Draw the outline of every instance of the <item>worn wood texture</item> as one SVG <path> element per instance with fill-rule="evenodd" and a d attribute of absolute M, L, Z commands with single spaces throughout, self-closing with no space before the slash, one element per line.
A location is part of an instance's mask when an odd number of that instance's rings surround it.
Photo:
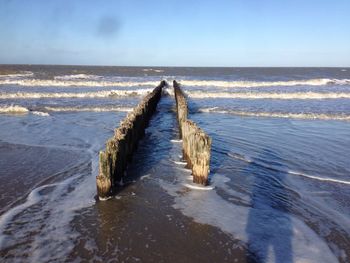
<path fill-rule="evenodd" d="M 174 93 L 176 102 L 177 116 L 179 126 L 179 130 L 182 140 L 183 156 L 184 160 L 186 160 L 188 168 L 192 169 L 193 182 L 204 185 L 208 185 L 209 181 L 208 179 L 210 168 L 211 142 L 211 138 L 192 121 L 187 119 L 188 111 L 187 100 L 178 83 L 175 80 L 173 84 L 174 88 Z"/>
<path fill-rule="evenodd" d="M 187 120 L 188 114 L 188 107 L 186 98 L 178 83 L 175 80 L 173 84 L 176 104 L 177 119 L 179 124 L 179 128 L 180 138 L 182 138 L 182 123 Z"/>
<path fill-rule="evenodd" d="M 153 91 L 143 98 L 143 99 L 126 117 L 120 124 L 120 126 L 114 131 L 114 136 L 107 141 L 105 150 L 100 152 L 99 157 L 99 173 L 96 178 L 97 192 L 100 200 L 106 199 L 112 195 L 113 195 L 113 190 L 117 183 L 121 182 L 126 170 L 128 161 L 131 161 L 132 155 L 137 147 L 138 142 L 144 134 L 149 121 L 156 108 L 157 105 L 161 97 L 163 87 L 168 84 L 163 80 Z"/>

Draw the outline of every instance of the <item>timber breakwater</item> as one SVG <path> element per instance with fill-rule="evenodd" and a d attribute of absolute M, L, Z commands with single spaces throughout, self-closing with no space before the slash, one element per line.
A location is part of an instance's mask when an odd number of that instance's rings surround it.
<path fill-rule="evenodd" d="M 193 182 L 204 185 L 209 185 L 208 177 L 210 169 L 209 170 L 210 165 L 211 139 L 203 130 L 198 127 L 196 123 L 188 119 L 188 107 L 187 100 L 185 96 L 178 83 L 175 80 L 173 83 L 174 89 L 174 93 L 176 102 L 177 116 L 179 127 L 180 136 L 182 140 L 183 156 L 187 163 L 187 167 L 191 169 L 193 177 Z"/>
<path fill-rule="evenodd" d="M 121 122 L 119 127 L 115 129 L 114 136 L 107 141 L 105 150 L 99 152 L 99 173 L 96 179 L 97 191 L 99 199 L 102 200 L 107 198 L 113 194 L 115 186 L 122 181 L 124 175 L 129 161 L 131 161 L 132 155 L 137 146 L 138 142 L 143 136 L 146 128 L 151 117 L 154 112 L 161 97 L 163 87 L 168 84 L 163 80 L 153 91 L 143 98 L 143 100 L 136 106 L 132 112 L 128 113 L 125 119 Z"/>
<path fill-rule="evenodd" d="M 115 130 L 114 136 L 107 141 L 105 150 L 99 152 L 99 173 L 96 178 L 97 192 L 100 200 L 104 200 L 114 194 L 114 189 L 122 181 L 126 171 L 128 163 L 131 161 L 133 153 L 137 147 L 138 142 L 143 136 L 149 121 L 157 106 L 162 94 L 162 88 L 168 85 L 163 81 L 137 105 L 126 117 Z M 180 136 L 182 138 L 183 158 L 187 163 L 187 167 L 192 170 L 193 182 L 204 185 L 208 185 L 208 179 L 210 159 L 211 142 L 211 138 L 206 134 L 192 121 L 188 119 L 188 111 L 187 100 L 178 83 L 174 80 L 174 91 L 176 103 L 177 118 L 179 126 Z"/>

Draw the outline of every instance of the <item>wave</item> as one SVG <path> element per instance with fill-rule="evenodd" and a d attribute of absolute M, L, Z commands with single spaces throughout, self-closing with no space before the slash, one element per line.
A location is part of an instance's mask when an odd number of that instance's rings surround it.
<path fill-rule="evenodd" d="M 229 87 L 236 88 L 247 88 L 264 87 L 287 86 L 317 86 L 332 85 L 330 84 L 337 85 L 343 85 L 350 84 L 350 79 L 335 79 L 322 78 L 318 79 L 299 80 L 279 81 L 230 81 L 208 80 L 181 80 L 181 85 L 192 86 L 209 86 L 218 87 L 231 88 Z"/>
<path fill-rule="evenodd" d="M 45 107 L 45 110 L 55 112 L 130 112 L 134 109 L 133 108 L 123 107 L 118 107 L 108 106 L 102 107 L 98 106 L 100 107 Z"/>
<path fill-rule="evenodd" d="M 99 76 L 80 74 L 75 76 L 72 80 L 72 75 L 68 76 L 55 77 L 54 80 L 27 79 L 0 79 L 0 85 L 16 85 L 21 86 L 44 87 L 72 87 L 70 86 L 79 87 L 126 87 L 149 86 L 157 86 L 159 83 L 159 81 L 104 81 L 88 80 L 88 78 L 96 78 Z"/>
<path fill-rule="evenodd" d="M 86 80 L 84 79 L 93 80 L 98 80 L 102 78 L 102 76 L 87 74 L 73 74 L 75 75 L 71 75 L 55 76 L 54 79 L 57 80 Z"/>
<path fill-rule="evenodd" d="M 0 99 L 28 99 L 51 98 L 103 98 L 114 97 L 137 96 L 141 96 L 147 94 L 153 90 L 149 89 L 138 89 L 136 90 L 107 90 L 109 91 L 104 90 L 95 92 L 73 93 L 64 93 L 66 92 L 58 93 L 46 93 L 26 92 L 6 93 L 0 93 Z"/>
<path fill-rule="evenodd" d="M 49 113 L 45 112 L 35 111 L 30 112 L 35 115 L 42 116 L 42 117 L 46 117 L 50 116 Z"/>
<path fill-rule="evenodd" d="M 255 160 L 247 156 L 236 153 L 228 152 L 230 153 L 226 154 L 232 158 L 249 163 L 253 163 L 256 165 L 269 169 L 277 171 L 286 173 L 290 175 L 295 175 L 300 176 L 311 179 L 321 181 L 333 183 L 337 183 L 341 184 L 350 185 L 350 181 L 347 181 L 333 178 L 316 176 L 315 175 L 311 175 L 304 173 L 285 169 L 277 168 L 259 161 L 255 161 Z"/>
<path fill-rule="evenodd" d="M 32 72 L 28 71 L 24 71 L 20 73 L 7 74 L 3 74 L 5 75 L 0 74 L 0 80 L 3 79 L 13 79 L 20 78 L 31 77 L 35 74 Z"/>
<path fill-rule="evenodd" d="M 226 154 L 232 158 L 243 161 L 248 163 L 252 163 L 253 161 L 252 159 L 244 155 L 236 153 L 235 153 L 230 152 Z"/>
<path fill-rule="evenodd" d="M 288 100 L 292 99 L 305 100 L 310 100 L 333 99 L 339 99 L 343 98 L 350 99 L 350 93 L 340 92 L 342 93 L 327 92 L 329 93 L 306 92 L 284 93 L 273 93 L 251 92 L 239 92 L 235 93 L 231 92 L 211 92 L 195 91 L 191 91 L 187 90 L 186 93 L 190 98 L 202 99 L 209 98 L 221 98 L 244 99 L 273 99 Z"/>
<path fill-rule="evenodd" d="M 312 119 L 323 120 L 333 120 L 350 121 L 350 115 L 334 114 L 311 113 L 291 113 L 269 112 L 249 112 L 245 111 L 227 110 L 219 109 L 218 107 L 214 107 L 212 108 L 203 108 L 198 110 L 199 112 L 210 113 L 232 114 L 233 115 L 253 117 L 263 117 L 282 118 L 303 119 L 307 119 L 314 120 Z"/>
<path fill-rule="evenodd" d="M 288 174 L 301 176 L 304 177 L 311 179 L 322 181 L 336 183 L 350 185 L 350 181 L 341 180 L 332 178 L 328 178 L 316 176 L 310 175 L 304 173 L 293 171 L 287 171 Z"/>
<path fill-rule="evenodd" d="M 0 106 L 0 113 L 27 113 L 29 110 L 26 108 L 21 106 L 15 105 L 11 105 L 7 106 Z"/>
<path fill-rule="evenodd" d="M 0 115 L 1 113 L 14 114 L 25 114 L 29 113 L 40 116 L 45 117 L 50 116 L 49 113 L 38 111 L 34 111 L 22 106 L 16 105 L 11 105 L 9 106 L 0 106 Z"/>
<path fill-rule="evenodd" d="M 141 71 L 146 72 L 150 72 L 163 73 L 164 71 L 165 70 L 155 69 L 144 69 Z"/>

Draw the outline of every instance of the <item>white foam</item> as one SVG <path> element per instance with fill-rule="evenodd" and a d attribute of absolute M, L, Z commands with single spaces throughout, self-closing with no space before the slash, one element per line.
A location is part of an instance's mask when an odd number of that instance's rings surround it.
<path fill-rule="evenodd" d="M 104 81 L 100 81 L 85 79 L 75 78 L 71 76 L 64 76 L 59 79 L 50 80 L 38 79 L 11 79 L 13 78 L 8 79 L 4 78 L 5 79 L 0 79 L 0 85 L 16 85 L 21 86 L 42 87 L 72 87 L 70 86 L 79 87 L 126 87 L 149 86 L 157 86 L 159 83 L 159 81 Z"/>
<path fill-rule="evenodd" d="M 266 217 L 266 221 L 263 220 L 255 224 L 249 224 L 250 229 L 248 233 L 248 223 L 251 217 L 250 213 L 254 213 L 253 209 L 244 206 L 240 206 L 225 200 L 218 195 L 215 191 L 190 191 L 182 192 L 181 196 L 178 193 L 183 186 L 181 175 L 178 176 L 179 182 L 174 184 L 160 180 L 160 184 L 175 200 L 174 208 L 179 210 L 185 215 L 191 217 L 195 221 L 202 224 L 208 224 L 219 228 L 223 231 L 230 234 L 236 239 L 248 242 L 250 235 L 256 234 L 264 237 L 264 233 L 268 233 L 269 240 L 258 238 L 254 239 L 255 248 L 253 252 L 258 255 L 264 250 L 263 247 L 270 241 L 271 244 L 278 244 L 283 247 L 286 238 L 291 240 L 291 254 L 293 258 L 293 262 L 337 262 L 337 259 L 323 240 L 303 222 L 296 217 L 283 213 L 272 208 L 267 208 L 261 211 L 256 210 L 262 217 Z M 272 254 L 267 254 L 267 262 L 274 262 L 275 258 Z M 290 236 L 282 236 L 286 231 L 286 227 L 290 229 Z M 236 191 L 231 189 L 232 193 Z"/>
<path fill-rule="evenodd" d="M 0 249 L 11 246 L 11 251 L 19 258 L 25 255 L 26 261 L 35 262 L 66 261 L 74 246 L 74 240 L 79 239 L 79 233 L 71 228 L 71 223 L 77 212 L 96 203 L 94 197 L 96 193 L 95 178 L 92 174 L 97 174 L 98 164 L 98 152 L 100 144 L 96 138 L 88 152 L 91 156 L 92 165 L 88 159 L 82 162 L 79 170 L 83 169 L 83 172 L 74 172 L 71 177 L 59 183 L 41 186 L 35 189 L 29 194 L 25 203 L 12 208 L 0 217 Z M 11 231 L 11 236 L 5 235 L 4 231 Z M 28 243 L 24 246 L 22 246 L 24 239 Z M 21 227 L 17 226 L 20 221 Z M 34 205 L 38 206 L 30 209 Z M 33 235 L 33 231 L 38 233 Z"/>
<path fill-rule="evenodd" d="M 312 175 L 309 175 L 304 173 L 288 170 L 290 171 L 287 171 L 288 174 L 301 176 L 304 177 L 316 180 L 321 181 L 333 183 L 337 183 L 341 184 L 350 185 L 350 181 L 341 180 L 332 178 L 325 177 L 321 177 Z"/>
<path fill-rule="evenodd" d="M 187 163 L 182 161 L 172 161 L 176 164 L 181 165 L 187 165 Z"/>
<path fill-rule="evenodd" d="M 164 72 L 164 70 L 156 69 L 151 69 L 153 68 L 149 69 L 145 68 L 147 69 L 143 69 L 142 71 L 147 72 L 153 72 L 160 73 Z"/>
<path fill-rule="evenodd" d="M 27 92 L 5 93 L 1 93 L 0 96 L 1 99 L 28 99 L 51 98 L 105 98 L 117 96 L 117 97 L 132 96 L 139 96 L 144 95 L 152 91 L 152 89 L 139 89 L 135 90 L 106 90 L 94 92 L 72 93 L 68 93 L 64 92 L 56 93 Z"/>
<path fill-rule="evenodd" d="M 149 174 L 148 174 L 141 176 L 140 180 L 141 179 L 142 180 L 150 178 L 151 175 Z"/>
<path fill-rule="evenodd" d="M 28 71 L 24 71 L 20 73 L 8 74 L 1 75 L 0 73 L 0 80 L 5 79 L 15 79 L 19 78 L 32 77 L 34 75 L 33 72 Z"/>
<path fill-rule="evenodd" d="M 166 95 L 174 97 L 172 96 L 174 96 L 174 92 L 173 88 L 167 87 L 169 88 L 164 88 L 162 91 L 162 93 Z"/>
<path fill-rule="evenodd" d="M 49 113 L 37 111 L 32 111 L 31 113 L 35 115 L 42 116 L 42 117 L 46 117 L 50 116 Z"/>
<path fill-rule="evenodd" d="M 27 108 L 20 106 L 16 105 L 12 105 L 6 106 L 7 105 L 3 106 L 0 106 L 0 113 L 27 113 L 29 110 Z"/>
<path fill-rule="evenodd" d="M 182 184 L 186 187 L 194 190 L 203 190 L 205 191 L 212 190 L 215 188 L 212 186 L 199 186 L 199 185 L 184 183 L 186 184 Z"/>
<path fill-rule="evenodd" d="M 74 75 L 70 75 L 56 76 L 53 78 L 56 80 L 97 80 L 102 78 L 102 76 L 87 74 L 72 74 Z"/>
<path fill-rule="evenodd" d="M 176 143 L 182 143 L 182 140 L 180 139 L 171 139 L 171 142 Z"/>
<path fill-rule="evenodd" d="M 181 85 L 192 86 L 209 86 L 213 87 L 234 88 L 253 88 L 264 87 L 287 86 L 322 86 L 331 84 L 344 85 L 350 83 L 350 79 L 335 79 L 322 78 L 318 79 L 299 80 L 281 81 L 230 81 L 208 80 L 181 80 Z"/>
<path fill-rule="evenodd" d="M 245 111 L 229 110 L 221 109 L 217 107 L 212 107 L 214 108 L 203 108 L 198 110 L 199 112 L 210 113 L 230 114 L 234 115 L 252 117 L 263 117 L 282 118 L 303 119 L 314 120 L 312 119 L 319 120 L 333 120 L 350 121 L 350 115 L 342 114 L 334 114 L 312 113 L 291 113 L 269 112 L 251 112 Z"/>
<path fill-rule="evenodd" d="M 174 208 L 179 210 L 186 216 L 192 218 L 195 222 L 216 227 L 229 234 L 236 240 L 241 240 L 246 243 L 250 240 L 253 240 L 254 246 L 251 251 L 258 255 L 264 252 L 264 248 L 266 244 L 270 244 L 267 249 L 273 251 L 274 247 L 279 255 L 279 259 L 284 256 L 284 252 L 288 252 L 288 243 L 291 243 L 290 250 L 292 258 L 292 262 L 337 262 L 337 258 L 332 252 L 323 238 L 319 236 L 305 223 L 295 216 L 281 211 L 267 205 L 262 207 L 252 208 L 252 201 L 251 192 L 241 188 L 234 188 L 227 183 L 232 179 L 220 174 L 211 174 L 211 178 L 209 187 L 215 188 L 210 191 L 204 191 L 188 188 L 186 184 L 192 185 L 190 171 L 176 167 L 173 171 L 174 179 L 168 180 L 158 179 L 160 186 L 167 191 L 170 195 L 174 197 Z M 265 262 L 275 262 L 277 257 L 269 253 Z M 173 143 L 174 155 L 182 149 L 179 145 Z M 242 155 L 234 154 L 246 160 L 252 160 Z M 231 198 L 223 199 L 221 193 Z"/>
<path fill-rule="evenodd" d="M 194 91 L 186 90 L 188 97 L 193 98 L 199 99 L 210 98 L 221 98 L 244 99 L 270 99 L 289 100 L 293 99 L 302 100 L 311 100 L 334 99 L 343 99 L 341 98 L 350 99 L 350 93 L 341 92 L 337 93 L 333 92 L 322 93 L 314 92 L 305 92 L 277 93 L 255 92 L 214 92 L 198 91 Z"/>
<path fill-rule="evenodd" d="M 1 214 L 0 221 L 0 250 L 6 248 L 6 240 L 8 236 L 4 234 L 5 229 L 7 225 L 11 222 L 14 217 L 26 209 L 36 204 L 45 198 L 45 196 L 44 195 L 40 195 L 40 191 L 44 190 L 44 189 L 57 186 L 60 184 L 66 184 L 66 185 L 71 182 L 74 178 L 70 178 L 62 183 L 50 184 L 41 186 L 36 188 L 31 191 L 26 200 L 23 204 L 17 206 L 11 209 L 2 215 Z"/>
<path fill-rule="evenodd" d="M 133 108 L 129 107 L 118 107 L 108 106 L 102 107 L 98 106 L 100 107 L 45 107 L 46 110 L 56 112 L 130 112 L 134 109 Z"/>
<path fill-rule="evenodd" d="M 102 197 L 98 196 L 100 197 L 98 197 L 100 201 L 106 201 L 111 199 L 112 197 L 113 196 L 104 197 L 106 198 Z"/>

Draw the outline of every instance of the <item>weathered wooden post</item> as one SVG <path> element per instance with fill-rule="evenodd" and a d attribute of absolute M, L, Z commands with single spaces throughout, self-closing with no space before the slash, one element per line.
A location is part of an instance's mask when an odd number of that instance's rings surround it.
<path fill-rule="evenodd" d="M 97 192 L 100 200 L 108 199 L 113 193 L 113 189 L 117 182 L 121 181 L 126 170 L 128 161 L 130 161 L 139 141 L 143 136 L 149 120 L 156 109 L 156 107 L 161 97 L 162 88 L 168 84 L 163 80 L 153 91 L 143 98 L 143 99 L 133 111 L 127 115 L 127 117 L 120 123 L 120 127 L 116 129 L 113 137 L 106 142 L 106 150 L 99 152 L 99 173 L 96 179 Z"/>
<path fill-rule="evenodd" d="M 188 114 L 188 108 L 187 101 L 184 94 L 180 88 L 179 84 L 174 80 L 173 84 L 174 88 L 174 92 L 175 96 L 177 112 L 177 117 L 179 125 L 179 128 L 180 138 L 182 138 L 182 126 L 183 122 L 187 120 Z"/>
<path fill-rule="evenodd" d="M 179 85 L 175 80 L 173 83 L 174 88 L 174 92 L 176 103 L 177 115 L 180 135 L 182 139 L 183 156 L 184 160 L 186 160 L 188 168 L 192 169 L 193 182 L 204 185 L 208 185 L 209 182 L 208 179 L 210 168 L 211 138 L 193 122 L 187 119 L 188 113 L 188 107 L 186 98 Z"/>

